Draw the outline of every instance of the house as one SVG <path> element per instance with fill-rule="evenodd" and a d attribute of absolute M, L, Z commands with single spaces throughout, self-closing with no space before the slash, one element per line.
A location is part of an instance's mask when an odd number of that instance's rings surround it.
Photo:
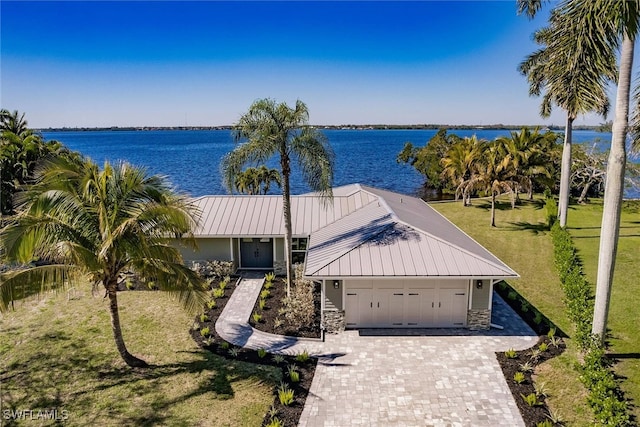
<path fill-rule="evenodd" d="M 321 283 L 323 323 L 328 330 L 347 328 L 489 328 L 494 284 L 502 279 L 519 277 L 513 270 L 420 199 L 363 185 L 355 184 L 334 188 L 333 202 L 327 202 L 313 193 L 291 196 L 293 240 L 292 250 L 294 262 L 304 262 L 304 274 L 308 278 Z M 236 268 L 284 271 L 284 226 L 281 196 L 224 195 L 200 197 L 194 201 L 203 214 L 195 235 L 200 249 L 196 252 L 183 251 L 184 260 L 194 262 L 213 259 L 233 261 Z"/>

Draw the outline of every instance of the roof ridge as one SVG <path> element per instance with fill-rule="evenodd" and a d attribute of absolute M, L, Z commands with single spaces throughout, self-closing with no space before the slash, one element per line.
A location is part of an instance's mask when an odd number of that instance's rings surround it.
<path fill-rule="evenodd" d="M 382 205 L 392 217 L 395 221 L 397 221 L 401 222 L 398 216 L 393 209 L 392 209 L 384 198 L 364 188 L 359 184 L 356 184 L 360 187 L 361 191 L 363 191 L 374 197 L 374 198 L 378 200 L 379 205 L 382 204 Z"/>

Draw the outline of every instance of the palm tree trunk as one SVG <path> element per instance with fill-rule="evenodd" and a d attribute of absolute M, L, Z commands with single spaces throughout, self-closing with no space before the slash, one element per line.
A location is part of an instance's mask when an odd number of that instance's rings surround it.
<path fill-rule="evenodd" d="M 495 227 L 495 204 L 496 194 L 494 190 L 492 188 L 491 193 L 491 227 Z"/>
<path fill-rule="evenodd" d="M 613 124 L 611 150 L 608 158 L 600 241 L 592 333 L 597 335 L 603 344 L 606 336 L 606 328 L 617 249 L 626 162 L 626 140 L 628 121 L 631 79 L 634 51 L 634 42 L 625 34 L 623 41 L 620 60 L 619 77 L 616 99 L 615 119 Z"/>
<path fill-rule="evenodd" d="M 292 258 L 292 254 L 291 250 L 292 246 L 292 225 L 290 199 L 290 163 L 289 158 L 285 151 L 281 151 L 282 186 L 283 194 L 283 209 L 285 225 L 285 245 L 286 277 L 286 287 L 287 297 L 290 297 L 290 292 L 293 274 Z"/>
<path fill-rule="evenodd" d="M 112 329 L 117 349 L 126 364 L 131 367 L 147 367 L 148 365 L 145 361 L 130 354 L 127 349 L 123 338 L 120 324 L 117 297 L 117 284 L 115 280 L 107 285 L 107 292 L 110 304 L 109 305 Z"/>
<path fill-rule="evenodd" d="M 566 228 L 568 210 L 570 187 L 571 155 L 572 133 L 572 124 L 574 119 L 569 113 L 567 116 L 565 131 L 565 135 L 562 158 L 561 171 L 559 202 L 559 221 L 562 228 Z"/>
<path fill-rule="evenodd" d="M 533 199 L 533 182 L 531 178 L 527 178 L 528 183 L 527 196 L 529 201 L 532 201 Z"/>

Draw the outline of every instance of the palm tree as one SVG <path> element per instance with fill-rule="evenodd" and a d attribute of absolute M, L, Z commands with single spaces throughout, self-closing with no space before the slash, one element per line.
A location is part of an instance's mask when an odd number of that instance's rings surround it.
<path fill-rule="evenodd" d="M 264 164 L 257 168 L 250 167 L 237 174 L 234 181 L 234 186 L 237 191 L 241 193 L 245 193 L 251 195 L 261 194 L 265 195 L 269 192 L 272 183 L 276 183 L 280 188 L 281 184 L 281 179 L 278 170 L 274 169 L 269 169 Z"/>
<path fill-rule="evenodd" d="M 541 134 L 537 128 L 532 131 L 528 128 L 524 128 L 518 132 L 515 131 L 511 132 L 509 137 L 504 137 L 498 138 L 498 143 L 501 144 L 505 154 L 504 162 L 506 167 L 508 163 L 513 173 L 513 178 L 512 187 L 515 192 L 515 197 L 513 203 L 519 200 L 519 194 L 520 190 L 526 190 L 531 201 L 533 194 L 534 180 L 540 177 L 551 177 L 550 153 L 544 151 L 551 151 L 556 138 L 556 134 L 552 132 Z"/>
<path fill-rule="evenodd" d="M 17 110 L 10 112 L 3 108 L 0 112 L 0 130 L 4 132 L 4 131 L 8 131 L 13 133 L 17 135 L 21 135 L 29 130 L 27 122 L 24 117 L 25 113 L 20 114 Z"/>
<path fill-rule="evenodd" d="M 472 176 L 463 183 L 464 191 L 469 192 L 476 188 L 490 194 L 491 200 L 491 219 L 490 223 L 491 227 L 495 227 L 495 209 L 496 197 L 503 192 L 513 192 L 511 177 L 513 172 L 509 169 L 509 163 L 505 162 L 506 155 L 501 144 L 496 140 L 486 144 L 481 157 L 474 162 Z"/>
<path fill-rule="evenodd" d="M 487 143 L 487 140 L 479 140 L 475 135 L 471 137 L 467 137 L 451 146 L 447 151 L 444 158 L 440 159 L 443 170 L 441 176 L 446 179 L 450 180 L 456 188 L 455 195 L 456 201 L 462 195 L 463 206 L 470 205 L 470 194 L 468 186 L 466 184 L 469 180 L 474 170 L 474 165 L 483 154 L 483 150 Z"/>
<path fill-rule="evenodd" d="M 288 296 L 293 275 L 292 266 L 292 226 L 290 200 L 290 178 L 292 162 L 297 163 L 304 179 L 310 188 L 326 200 L 332 200 L 332 191 L 334 155 L 324 135 L 316 129 L 308 125 L 309 114 L 306 105 L 298 99 L 294 108 L 290 108 L 286 103 L 278 103 L 270 98 L 255 101 L 234 127 L 235 141 L 240 144 L 223 158 L 221 167 L 225 185 L 231 192 L 235 178 L 246 163 L 264 163 L 274 155 L 278 158 L 282 183 L 283 209 L 285 228 L 285 249 L 287 272 L 287 292 Z"/>
<path fill-rule="evenodd" d="M 570 187 L 572 124 L 579 114 L 595 111 L 606 117 L 609 106 L 609 102 L 606 90 L 607 82 L 615 79 L 616 65 L 613 55 L 604 61 L 594 60 L 596 53 L 583 43 L 583 39 L 567 34 L 567 25 L 565 15 L 556 12 L 551 15 L 549 27 L 537 31 L 534 35 L 534 40 L 543 47 L 527 57 L 519 66 L 520 72 L 528 78 L 530 96 L 539 96 L 544 92 L 540 113 L 542 117 L 549 117 L 554 103 L 567 112 L 561 171 L 559 205 L 559 221 L 561 227 L 565 227 L 567 222 Z"/>
<path fill-rule="evenodd" d="M 626 163 L 626 139 L 629 122 L 629 107 L 631 87 L 631 73 L 633 62 L 635 40 L 640 26 L 640 5 L 638 1 L 573 0 L 564 2 L 557 7 L 559 15 L 564 17 L 565 28 L 562 37 L 558 37 L 557 43 L 568 47 L 577 45 L 589 50 L 593 63 L 608 63 L 616 58 L 615 52 L 620 48 L 620 58 L 617 85 L 615 117 L 612 130 L 612 141 L 607 166 L 607 178 L 605 186 L 604 204 L 601 229 L 594 314 L 592 333 L 598 336 L 603 343 L 605 339 L 611 289 L 617 248 Z M 540 8 L 541 0 L 518 0 L 521 10 L 532 16 Z M 631 128 L 637 128 L 637 123 L 632 123 Z M 636 95 L 636 103 L 640 99 L 640 95 Z M 572 52 L 567 48 L 566 53 Z"/>
<path fill-rule="evenodd" d="M 121 331 L 117 298 L 118 287 L 122 273 L 130 271 L 172 293 L 189 309 L 201 308 L 206 295 L 202 281 L 196 273 L 185 266 L 177 248 L 169 245 L 168 238 L 189 234 L 197 217 L 186 197 L 175 194 L 161 176 L 146 176 L 145 170 L 123 163 L 113 166 L 106 162 L 102 170 L 88 159 L 60 157 L 48 162 L 37 174 L 37 182 L 29 187 L 15 217 L 0 232 L 0 253 L 6 261 L 23 263 L 23 267 L 5 273 L 0 276 L 0 309 L 6 310 L 13 301 L 51 289 L 63 288 L 88 278 L 94 287 L 102 285 L 108 298 L 112 330 L 118 351 L 127 365 L 134 367 L 145 367 L 146 363 L 128 352 Z"/>

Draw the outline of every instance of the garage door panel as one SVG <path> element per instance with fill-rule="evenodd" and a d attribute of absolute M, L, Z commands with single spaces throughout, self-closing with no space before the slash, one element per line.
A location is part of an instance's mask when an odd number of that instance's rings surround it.
<path fill-rule="evenodd" d="M 347 327 L 367 327 L 371 326 L 372 314 L 371 306 L 372 302 L 372 289 L 348 289 L 346 295 L 346 302 L 345 321 Z"/>
<path fill-rule="evenodd" d="M 406 321 L 407 319 L 407 326 L 414 327 L 422 327 L 433 324 L 435 312 L 434 306 L 435 304 L 436 292 L 435 288 L 409 288 L 407 291 L 406 305 L 407 309 Z"/>

